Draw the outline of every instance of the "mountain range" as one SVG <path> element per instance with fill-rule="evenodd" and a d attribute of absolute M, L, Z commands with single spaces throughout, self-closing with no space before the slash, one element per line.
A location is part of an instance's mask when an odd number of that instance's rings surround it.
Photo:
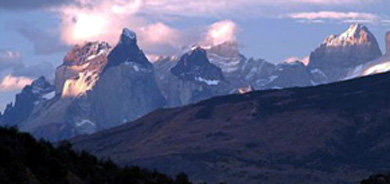
<path fill-rule="evenodd" d="M 79 135 L 90 134 L 121 125 L 135 120 L 157 109 L 183 106 L 196 103 L 213 97 L 239 93 L 240 89 L 261 90 L 311 86 L 339 81 L 388 71 L 390 67 L 389 63 L 390 34 L 387 35 L 387 52 L 383 57 L 376 39 L 366 26 L 359 24 L 353 24 L 343 33 L 327 37 L 322 44 L 311 53 L 308 66 L 299 61 L 288 63 L 273 64 L 262 59 L 248 58 L 241 54 L 237 42 L 226 42 L 218 45 L 208 46 L 200 46 L 196 45 L 186 50 L 182 56 L 161 57 L 155 61 L 149 61 L 143 52 L 138 46 L 136 33 L 126 28 L 122 32 L 117 45 L 113 47 L 105 42 L 87 42 L 83 44 L 74 46 L 65 56 L 62 65 L 56 68 L 54 84 L 42 77 L 23 89 L 21 93 L 17 95 L 15 103 L 8 105 L 0 117 L 1 124 L 5 126 L 18 126 L 20 130 L 29 132 L 37 137 L 55 141 L 66 139 Z"/>

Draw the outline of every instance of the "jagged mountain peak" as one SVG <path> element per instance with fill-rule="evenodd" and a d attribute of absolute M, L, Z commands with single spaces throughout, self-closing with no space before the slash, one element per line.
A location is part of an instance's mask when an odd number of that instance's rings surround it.
<path fill-rule="evenodd" d="M 369 46 L 373 44 L 377 44 L 377 42 L 374 36 L 369 30 L 367 27 L 362 24 L 353 24 L 349 26 L 349 27 L 346 31 L 338 35 L 333 34 L 328 37 L 324 40 L 323 44 L 328 47 L 336 47 L 343 46 L 341 47 L 347 46 L 360 45 L 364 45 Z"/>
<path fill-rule="evenodd" d="M 222 71 L 220 68 L 210 62 L 207 56 L 207 51 L 199 46 L 191 48 L 191 51 L 183 55 L 177 63 L 171 70 L 173 74 L 182 79 L 187 80 L 196 81 L 210 85 L 217 85 L 224 79 Z"/>
<path fill-rule="evenodd" d="M 141 49 L 138 47 L 137 42 L 136 34 L 135 32 L 128 29 L 129 28 L 124 28 L 120 37 L 120 42 L 116 45 L 108 56 L 108 62 L 106 68 L 106 69 L 110 67 L 119 65 L 123 63 L 135 63 L 140 65 L 141 66 L 149 69 L 152 68 L 152 65 L 147 58 Z"/>
<path fill-rule="evenodd" d="M 111 46 L 106 42 L 102 42 L 96 41 L 98 42 L 85 42 L 84 44 L 80 45 L 76 45 L 68 52 L 64 58 L 64 65 L 78 65 L 83 64 L 101 55 L 106 54 L 110 52 Z"/>
<path fill-rule="evenodd" d="M 62 97 L 74 97 L 79 96 L 85 94 L 89 90 L 95 85 L 99 75 L 107 63 L 107 57 L 111 50 L 111 46 L 106 42 L 86 42 L 82 45 L 77 45 L 73 47 L 71 51 L 68 52 L 64 59 L 64 63 L 56 69 L 56 74 L 55 83 L 56 89 L 56 93 L 62 95 Z"/>
<path fill-rule="evenodd" d="M 376 59 L 382 55 L 379 45 L 374 35 L 369 31 L 367 27 L 361 24 L 353 24 L 344 32 L 338 35 L 331 35 L 325 39 L 325 40 L 315 51 L 310 54 L 309 64 L 308 67 L 310 71 L 319 71 L 325 75 L 328 80 L 327 82 L 332 82 L 344 79 L 351 68 L 352 68 Z"/>
<path fill-rule="evenodd" d="M 184 54 L 180 59 L 180 61 L 184 63 L 184 65 L 198 65 L 210 63 L 207 57 L 207 51 L 201 47 L 199 46 L 193 46 L 190 51 Z"/>

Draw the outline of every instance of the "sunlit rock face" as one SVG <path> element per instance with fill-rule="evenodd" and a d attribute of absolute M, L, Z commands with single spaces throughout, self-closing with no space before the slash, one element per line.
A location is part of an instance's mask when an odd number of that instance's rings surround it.
<path fill-rule="evenodd" d="M 57 68 L 56 73 L 56 77 L 55 81 L 56 87 L 56 93 L 61 95 L 63 97 L 75 97 L 79 96 L 84 95 L 87 91 L 92 89 L 98 80 L 100 74 L 105 66 L 107 62 L 107 57 L 109 53 L 111 48 L 108 43 L 104 42 L 88 42 L 83 45 L 77 45 L 65 56 L 63 64 Z"/>
<path fill-rule="evenodd" d="M 372 33 L 364 26 L 360 24 L 352 24 L 347 31 L 339 35 L 332 35 L 325 39 L 323 43 L 310 55 L 310 62 L 308 66 L 310 71 L 319 71 L 326 75 L 327 81 L 325 82 L 331 82 L 344 79 L 347 75 L 349 70 L 359 65 L 364 64 L 377 58 L 382 55 L 376 39 Z"/>
<path fill-rule="evenodd" d="M 355 78 L 357 77 L 370 75 L 387 72 L 390 71 L 390 30 L 386 35 L 385 39 L 386 45 L 386 54 L 381 57 L 375 60 L 369 62 L 365 64 L 360 65 L 356 67 L 352 70 L 347 78 L 348 79 Z"/>

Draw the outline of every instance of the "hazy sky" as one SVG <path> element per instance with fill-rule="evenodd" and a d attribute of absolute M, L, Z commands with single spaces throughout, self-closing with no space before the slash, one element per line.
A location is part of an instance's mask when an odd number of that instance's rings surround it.
<path fill-rule="evenodd" d="M 180 49 L 186 46 L 196 44 L 217 44 L 224 41 L 237 40 L 244 55 L 248 57 L 262 58 L 274 63 L 281 62 L 290 57 L 302 58 L 306 56 L 321 43 L 324 38 L 330 34 L 343 32 L 352 22 L 358 22 L 366 24 L 376 37 L 383 51 L 385 32 L 390 29 L 390 0 L 211 0 L 55 0 L 0 0 L 0 110 L 7 103 L 14 99 L 14 94 L 33 79 L 40 75 L 44 75 L 52 79 L 54 70 L 61 62 L 66 52 L 72 45 L 86 41 L 102 40 L 114 45 L 117 41 L 122 28 L 127 27 L 137 32 L 140 46 L 151 57 L 155 55 L 169 55 L 179 53 Z"/>

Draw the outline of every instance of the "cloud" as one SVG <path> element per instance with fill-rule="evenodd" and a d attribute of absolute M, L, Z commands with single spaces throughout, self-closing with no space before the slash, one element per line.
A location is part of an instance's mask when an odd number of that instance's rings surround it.
<path fill-rule="evenodd" d="M 42 76 L 44 76 L 48 78 L 51 78 L 54 73 L 55 68 L 54 67 L 52 63 L 46 62 L 40 62 L 40 63 L 29 65 L 22 65 L 19 67 L 14 68 L 13 72 L 11 73 L 15 76 L 22 77 L 36 78 Z"/>
<path fill-rule="evenodd" d="M 291 63 L 298 61 L 302 63 L 307 66 L 309 64 L 310 60 L 309 61 L 309 56 L 304 56 L 306 57 L 301 58 L 294 56 L 292 57 L 290 57 L 284 60 L 284 62 Z"/>
<path fill-rule="evenodd" d="M 1 0 L 0 3 L 0 9 L 9 10 L 19 10 L 30 9 L 45 8 L 67 4 L 73 3 L 73 0 Z"/>
<path fill-rule="evenodd" d="M 272 0 L 274 1 L 266 0 L 220 0 L 216 1 L 204 0 L 135 0 L 141 6 L 145 6 L 149 10 L 156 12 L 160 12 L 187 15 L 192 14 L 203 15 L 205 14 L 198 14 L 202 12 L 207 13 L 216 13 L 215 9 L 218 11 L 237 8 L 248 7 L 255 5 L 264 5 L 275 6 L 297 4 L 332 5 L 357 4 L 368 4 L 377 2 L 382 0 Z M 93 6 L 94 3 L 98 4 L 102 4 L 112 1 L 110 0 L 0 0 L 0 9 L 11 10 L 35 9 L 44 8 L 49 8 L 58 7 L 66 5 L 74 5 Z M 117 4 L 110 8 L 119 13 L 130 12 L 135 8 L 127 2 L 134 2 L 134 0 L 113 0 Z"/>
<path fill-rule="evenodd" d="M 184 31 L 172 27 L 165 23 L 157 21 L 151 21 L 144 17 L 137 14 L 144 5 L 145 1 L 139 0 L 130 0 L 126 1 L 122 0 L 103 1 L 79 0 L 80 1 L 79 5 L 64 6 L 51 10 L 59 13 L 61 18 L 61 40 L 68 45 L 78 44 L 87 41 L 95 41 L 97 40 L 109 42 L 111 45 L 115 45 L 118 41 L 122 28 L 127 27 L 131 29 L 137 33 L 138 43 L 149 54 L 171 54 L 176 52 L 185 44 L 189 44 L 192 36 L 187 35 Z"/>
<path fill-rule="evenodd" d="M 15 51 L 9 50 L 0 50 L 0 70 L 1 72 L 11 70 L 13 70 L 18 67 L 23 66 L 22 62 L 22 58 L 20 53 Z"/>
<path fill-rule="evenodd" d="M 236 42 L 236 40 L 237 24 L 230 20 L 225 20 L 223 21 L 217 22 L 213 24 L 209 27 L 206 35 L 205 42 L 209 45 L 217 45 L 221 44 L 225 42 Z"/>
<path fill-rule="evenodd" d="M 32 83 L 32 79 L 25 77 L 16 77 L 11 75 L 7 75 L 1 79 L 0 86 L 0 92 L 8 92 L 12 91 L 19 90 Z"/>
<path fill-rule="evenodd" d="M 19 26 L 16 28 L 18 32 L 26 38 L 33 43 L 34 48 L 34 52 L 39 55 L 45 55 L 52 54 L 58 52 L 65 51 L 70 48 L 68 48 L 68 46 L 62 43 L 59 34 L 58 36 L 58 31 L 53 31 L 55 30 L 50 31 L 50 29 L 46 30 L 43 30 L 30 25 L 31 26 Z"/>
<path fill-rule="evenodd" d="M 250 12 L 250 16 L 261 13 L 262 11 L 266 11 L 267 7 L 285 8 L 292 7 L 299 7 L 303 5 L 324 6 L 360 5 L 359 4 L 364 5 L 377 2 L 382 0 L 271 0 L 220 0 L 216 1 L 204 0 L 144 0 L 144 8 L 143 10 L 152 14 L 160 13 L 161 14 L 169 14 L 185 16 L 199 16 L 203 17 L 208 16 L 208 17 L 213 16 L 234 16 L 234 12 L 244 13 Z"/>
<path fill-rule="evenodd" d="M 379 16 L 369 13 L 349 12 L 345 12 L 325 11 L 321 11 L 319 12 L 304 12 L 289 14 L 288 17 L 294 19 L 305 19 L 309 20 L 328 19 L 336 19 L 340 20 L 345 19 L 364 20 L 374 20 L 379 19 Z"/>
<path fill-rule="evenodd" d="M 145 42 L 149 44 L 169 44 L 173 45 L 177 43 L 180 38 L 180 31 L 170 27 L 167 25 L 163 23 L 159 22 L 160 23 L 152 24 L 148 25 L 140 28 L 140 37 L 142 38 L 143 42 Z"/>
<path fill-rule="evenodd" d="M 54 69 L 54 65 L 48 62 L 38 62 L 40 63 L 26 65 L 23 61 L 23 59 L 20 53 L 16 51 L 8 50 L 0 50 L 0 76 L 10 75 L 18 77 L 23 77 L 34 78 L 42 76 L 46 76 L 46 77 L 50 78 L 53 73 Z"/>
<path fill-rule="evenodd" d="M 142 4 L 143 0 L 114 0 L 110 1 L 94 0 L 96 1 L 88 0 L 78 0 L 79 4 L 59 7 L 51 10 L 60 13 L 62 23 L 61 26 L 61 37 L 64 42 L 70 45 L 77 44 L 86 41 L 102 40 L 110 42 L 111 44 L 115 44 L 118 40 L 120 34 L 123 27 L 128 27 L 137 32 L 136 28 L 148 25 L 146 20 L 135 15 L 138 11 Z"/>

